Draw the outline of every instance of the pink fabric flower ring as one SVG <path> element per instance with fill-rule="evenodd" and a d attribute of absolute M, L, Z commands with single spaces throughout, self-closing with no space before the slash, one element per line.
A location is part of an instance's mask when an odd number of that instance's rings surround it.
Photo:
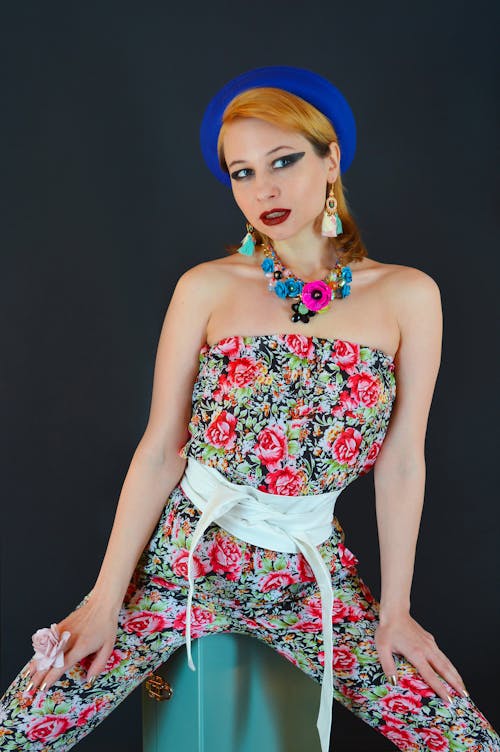
<path fill-rule="evenodd" d="M 35 654 L 32 660 L 37 661 L 37 671 L 43 671 L 51 667 L 60 668 L 64 665 L 64 649 L 71 635 L 70 631 L 64 631 L 60 637 L 56 624 L 52 624 L 50 628 L 43 628 L 38 630 L 32 637 L 32 643 Z"/>

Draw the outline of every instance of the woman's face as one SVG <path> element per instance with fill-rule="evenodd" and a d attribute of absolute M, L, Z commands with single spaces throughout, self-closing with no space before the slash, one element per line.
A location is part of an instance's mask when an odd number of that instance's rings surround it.
<path fill-rule="evenodd" d="M 333 183 L 339 174 L 340 153 L 337 144 L 330 144 L 330 154 L 325 157 L 318 156 L 310 143 L 302 134 L 284 129 L 257 118 L 241 118 L 227 125 L 224 138 L 224 153 L 230 176 L 233 193 L 237 204 L 250 224 L 273 240 L 287 240 L 313 224 L 324 209 L 327 182 Z"/>

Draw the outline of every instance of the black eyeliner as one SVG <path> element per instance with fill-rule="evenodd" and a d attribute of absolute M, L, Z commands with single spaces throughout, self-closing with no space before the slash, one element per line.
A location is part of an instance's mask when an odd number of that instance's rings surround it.
<path fill-rule="evenodd" d="M 280 160 L 289 160 L 290 165 L 295 163 L 301 159 L 305 154 L 304 150 L 303 152 L 299 152 L 288 154 L 278 157 L 273 160 L 273 163 Z M 250 168 L 239 168 L 241 169 L 231 173 L 231 178 L 234 180 L 239 180 L 244 179 L 237 177 L 238 173 L 244 170 L 250 170 Z M 284 167 L 289 166 L 288 164 Z"/>

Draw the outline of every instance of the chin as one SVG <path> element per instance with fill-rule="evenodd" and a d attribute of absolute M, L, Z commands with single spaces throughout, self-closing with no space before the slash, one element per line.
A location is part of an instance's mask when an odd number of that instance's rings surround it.
<path fill-rule="evenodd" d="M 278 225 L 278 226 L 264 227 L 260 232 L 269 238 L 273 241 L 285 241 L 289 239 L 294 237 L 299 231 L 296 227 L 287 227 Z"/>

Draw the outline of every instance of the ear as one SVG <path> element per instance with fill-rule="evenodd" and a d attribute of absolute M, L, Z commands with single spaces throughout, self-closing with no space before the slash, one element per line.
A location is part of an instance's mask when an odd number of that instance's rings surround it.
<path fill-rule="evenodd" d="M 330 152 L 326 158 L 328 163 L 328 167 L 327 178 L 329 183 L 334 183 L 340 173 L 340 150 L 337 142 L 331 142 L 329 145 Z"/>

